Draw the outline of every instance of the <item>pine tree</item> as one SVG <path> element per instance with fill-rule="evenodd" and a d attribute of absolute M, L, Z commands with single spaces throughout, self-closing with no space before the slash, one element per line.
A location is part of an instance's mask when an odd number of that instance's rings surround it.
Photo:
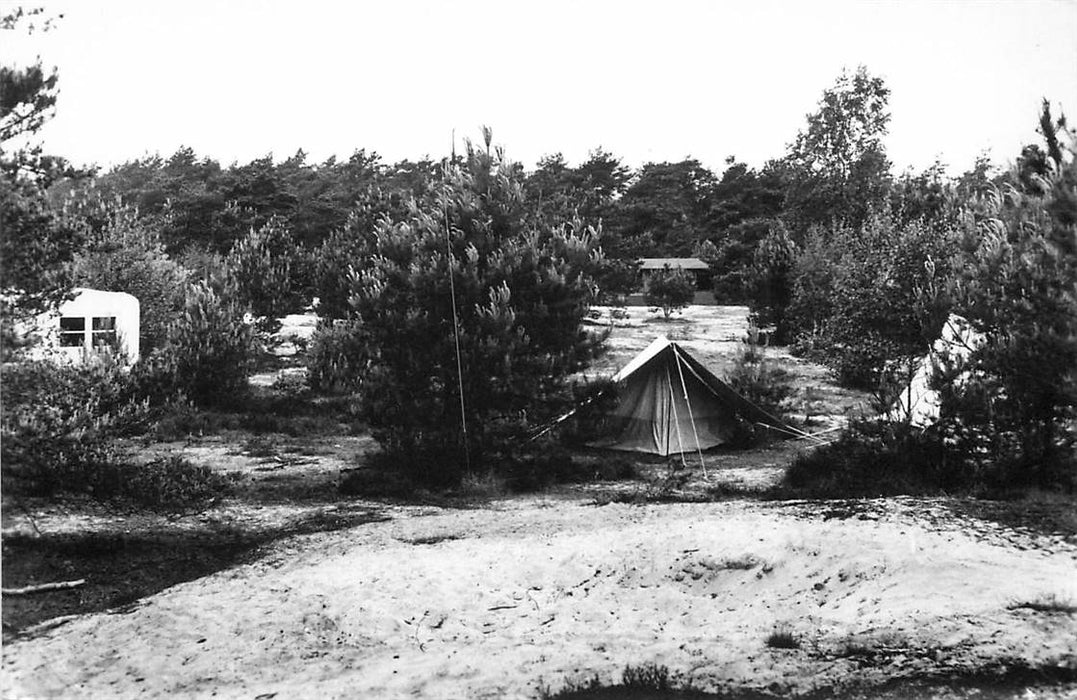
<path fill-rule="evenodd" d="M 347 276 L 351 340 L 346 365 L 358 374 L 360 412 L 388 456 L 415 479 L 430 483 L 450 484 L 470 468 L 484 468 L 537 421 L 548 418 L 566 392 L 567 377 L 587 364 L 600 348 L 601 340 L 583 329 L 582 322 L 595 295 L 594 274 L 602 259 L 594 233 L 579 226 L 558 226 L 539 229 L 529 226 L 517 169 L 499 149 L 492 151 L 487 130 L 484 147 L 469 146 L 462 165 L 447 163 L 442 181 L 432 196 L 410 202 L 405 217 L 381 219 L 358 243 L 354 264 Z"/>

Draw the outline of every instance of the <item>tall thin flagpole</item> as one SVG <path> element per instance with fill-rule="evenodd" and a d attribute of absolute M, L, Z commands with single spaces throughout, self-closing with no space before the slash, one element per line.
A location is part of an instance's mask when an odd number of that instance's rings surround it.
<path fill-rule="evenodd" d="M 460 414 L 464 447 L 466 470 L 471 473 L 470 453 L 466 417 L 461 349 L 460 344 L 458 314 L 455 295 L 455 287 L 453 269 L 453 257 L 451 245 L 450 226 L 448 211 L 448 202 L 444 208 L 445 235 L 447 256 L 448 273 L 450 284 L 451 305 L 453 318 L 453 329 L 458 375 Z M 453 135 L 453 152 L 455 156 L 455 140 Z M 451 163 L 448 167 L 452 167 Z"/>

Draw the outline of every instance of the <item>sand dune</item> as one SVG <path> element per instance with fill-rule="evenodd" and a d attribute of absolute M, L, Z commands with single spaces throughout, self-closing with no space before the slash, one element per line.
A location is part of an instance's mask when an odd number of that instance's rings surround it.
<path fill-rule="evenodd" d="M 596 674 L 613 680 L 625 665 L 656 661 L 705 688 L 744 686 L 803 690 L 870 673 L 887 676 L 915 673 L 925 665 L 972 668 L 996 659 L 1024 659 L 1031 663 L 1077 658 L 1077 617 L 1007 608 L 1010 604 L 1045 596 L 1077 598 L 1077 546 L 990 528 L 971 532 L 966 522 L 929 517 L 905 500 L 874 501 L 871 517 L 824 520 L 805 504 L 716 503 L 634 506 L 539 498 L 509 501 L 485 510 L 394 509 L 390 521 L 283 541 L 253 563 L 165 590 L 128 614 L 90 614 L 46 634 L 5 648 L 6 697 L 291 697 L 535 697 L 539 684 L 557 687 L 567 678 Z M 796 650 L 768 649 L 763 640 L 777 627 L 789 629 L 803 642 Z M 856 657 L 867 649 L 881 653 L 867 671 Z"/>

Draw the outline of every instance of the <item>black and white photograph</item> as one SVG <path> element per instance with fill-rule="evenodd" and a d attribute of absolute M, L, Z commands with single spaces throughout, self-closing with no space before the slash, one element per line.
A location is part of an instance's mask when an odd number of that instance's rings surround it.
<path fill-rule="evenodd" d="M 398 700 L 1061 700 L 1077 692 L 1077 0 L 184 0 L 0 0 L 0 500 L 1 700 Z"/>

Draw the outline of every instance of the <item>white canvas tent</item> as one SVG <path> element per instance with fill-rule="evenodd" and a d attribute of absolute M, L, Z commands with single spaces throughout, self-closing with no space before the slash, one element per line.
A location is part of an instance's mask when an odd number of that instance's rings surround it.
<path fill-rule="evenodd" d="M 709 371 L 681 347 L 664 337 L 659 337 L 633 359 L 612 378 L 618 392 L 612 407 L 602 409 L 610 437 L 591 444 L 598 447 L 668 456 L 705 450 L 730 442 L 734 434 L 738 418 L 791 435 L 802 434 L 750 402 Z M 569 417 L 574 411 L 559 418 L 559 422 Z"/>
<path fill-rule="evenodd" d="M 982 337 L 973 330 L 970 323 L 959 315 L 951 314 L 945 323 L 941 333 L 928 354 L 919 359 L 909 383 L 900 393 L 887 415 L 890 420 L 910 423 L 919 427 L 925 427 L 939 420 L 941 406 L 939 392 L 931 386 L 935 379 L 948 372 L 959 372 L 971 354 L 982 342 Z"/>
<path fill-rule="evenodd" d="M 106 350 L 114 352 L 131 364 L 139 360 L 140 304 L 136 297 L 126 293 L 77 288 L 73 298 L 61 304 L 56 310 L 37 316 L 35 332 L 42 336 L 43 342 L 38 349 L 38 354 L 56 356 L 78 362 Z"/>

